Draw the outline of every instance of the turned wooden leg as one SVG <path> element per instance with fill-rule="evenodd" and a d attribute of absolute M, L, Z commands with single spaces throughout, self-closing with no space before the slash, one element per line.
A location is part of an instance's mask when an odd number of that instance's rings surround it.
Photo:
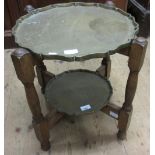
<path fill-rule="evenodd" d="M 51 73 L 47 71 L 47 70 L 46 66 L 45 66 L 43 61 L 41 57 L 36 57 L 35 60 L 36 66 L 36 70 L 38 81 L 39 85 L 40 84 L 43 95 L 45 92 L 45 88 L 47 83 L 50 79 L 54 77 L 54 74 Z"/>
<path fill-rule="evenodd" d="M 101 63 L 101 65 L 96 71 L 101 75 L 104 77 L 106 77 L 108 79 L 110 76 L 111 67 L 111 63 L 110 56 L 108 55 L 105 57 L 104 57 Z"/>
<path fill-rule="evenodd" d="M 36 64 L 36 70 L 38 81 L 39 85 L 40 84 L 43 95 L 45 92 L 45 86 L 46 86 L 43 74 L 46 70 L 47 71 L 46 67 L 41 59 L 37 61 L 39 62 Z"/>
<path fill-rule="evenodd" d="M 129 59 L 128 64 L 130 71 L 127 82 L 126 86 L 125 97 L 125 101 L 119 113 L 118 124 L 119 131 L 117 135 L 119 139 L 124 139 L 126 136 L 126 132 L 129 126 L 130 122 L 130 120 L 132 112 L 132 102 L 134 98 L 137 86 L 138 78 L 138 74 L 143 64 L 144 59 L 146 51 L 147 43 L 147 42 L 144 38 L 140 37 L 134 40 L 133 40 L 130 51 L 129 52 Z"/>
<path fill-rule="evenodd" d="M 106 67 L 105 68 L 105 75 L 109 80 L 111 68 L 111 63 L 110 56 L 108 55 L 104 58 L 103 59 L 103 63 L 104 63 Z"/>
<path fill-rule="evenodd" d="M 25 90 L 28 103 L 29 106 L 33 116 L 33 122 L 36 135 L 41 144 L 42 149 L 44 150 L 48 150 L 50 147 L 49 136 L 49 132 L 48 123 L 41 112 L 40 104 L 39 101 L 38 96 L 33 83 L 35 75 L 34 68 L 33 57 L 27 50 L 20 48 L 11 54 L 12 59 L 16 72 L 18 79 L 23 83 Z"/>

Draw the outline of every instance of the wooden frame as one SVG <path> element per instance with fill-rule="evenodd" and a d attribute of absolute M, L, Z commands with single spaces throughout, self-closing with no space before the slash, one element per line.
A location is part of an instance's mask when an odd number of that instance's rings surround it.
<path fill-rule="evenodd" d="M 33 83 L 35 75 L 34 70 L 34 66 L 36 66 L 38 81 L 42 88 L 43 92 L 46 85 L 49 79 L 53 78 L 54 74 L 48 72 L 42 58 L 33 54 L 27 50 L 20 48 L 14 51 L 11 56 L 16 72 L 18 79 L 24 84 L 28 104 L 32 113 L 33 119 L 34 129 L 37 137 L 41 144 L 42 150 L 47 150 L 50 148 L 49 135 L 49 127 L 53 127 L 55 123 L 61 119 L 65 115 L 62 113 L 60 113 L 55 110 L 51 113 L 47 114 L 46 118 L 43 114 L 42 115 L 38 97 Z M 112 117 L 118 121 L 118 128 L 119 130 L 117 135 L 119 139 L 123 139 L 126 137 L 126 133 L 129 126 L 133 108 L 132 103 L 136 90 L 138 78 L 138 74 L 143 64 L 144 59 L 147 45 L 147 41 L 143 38 L 137 38 L 132 41 L 131 46 L 126 49 L 122 49 L 117 52 L 129 57 L 129 61 L 128 64 L 130 71 L 127 82 L 126 87 L 125 96 L 125 100 L 122 107 L 110 103 L 106 106 L 101 109 L 101 111 Z M 110 64 L 111 66 L 109 55 L 102 60 L 101 66 L 99 70 L 96 70 L 103 76 L 109 78 L 110 74 Z M 51 126 L 48 124 L 52 124 Z"/>
<path fill-rule="evenodd" d="M 63 113 L 60 113 L 54 110 L 45 116 L 42 114 L 38 96 L 33 83 L 35 75 L 34 70 L 35 65 L 39 84 L 42 88 L 42 92 L 44 93 L 45 87 L 47 83 L 55 75 L 47 71 L 46 67 L 43 62 L 43 57 L 35 54 L 23 48 L 19 48 L 13 52 L 11 56 L 16 72 L 18 79 L 24 84 L 28 104 L 32 113 L 32 118 L 36 135 L 41 144 L 41 148 L 46 151 L 50 148 L 49 135 L 49 129 L 55 125 L 64 115 Z M 110 103 L 101 109 L 101 111 L 118 121 L 118 133 L 117 135 L 118 139 L 122 140 L 126 138 L 126 134 L 130 123 L 133 107 L 132 103 L 134 98 L 137 86 L 138 78 L 138 74 L 143 64 L 144 59 L 147 45 L 147 41 L 141 37 L 133 39 L 133 41 L 127 46 L 117 49 L 116 52 L 125 56 L 129 57 L 128 65 L 130 70 L 126 86 L 125 94 L 125 98 L 124 102 L 121 107 L 118 106 L 112 103 Z M 107 54 L 103 59 L 100 67 L 96 71 L 107 78 L 110 76 L 111 62 L 109 54 Z"/>

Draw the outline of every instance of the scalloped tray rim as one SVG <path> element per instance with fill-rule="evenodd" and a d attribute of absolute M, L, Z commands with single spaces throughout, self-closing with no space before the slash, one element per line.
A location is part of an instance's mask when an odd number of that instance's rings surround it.
<path fill-rule="evenodd" d="M 29 13 L 25 15 L 20 17 L 16 22 L 15 26 L 12 29 L 12 33 L 15 39 L 15 43 L 20 47 L 24 48 L 35 54 L 40 55 L 42 58 L 47 59 L 57 59 L 65 61 L 70 61 L 68 62 L 75 61 L 81 61 L 88 60 L 94 58 L 101 58 L 108 54 L 111 55 L 115 53 L 122 48 L 128 47 L 130 45 L 137 34 L 139 30 L 139 26 L 137 22 L 136 22 L 134 17 L 130 14 L 116 7 L 107 5 L 108 4 L 98 3 L 94 3 L 76 2 L 71 2 L 69 3 L 59 3 L 46 6 L 45 7 L 39 8 L 33 10 Z M 21 45 L 21 44 L 17 42 L 16 34 L 16 30 L 18 26 L 22 21 L 30 16 L 39 12 L 42 12 L 48 10 L 52 8 L 61 7 L 68 7 L 70 6 L 84 6 L 88 7 L 91 6 L 101 7 L 102 8 L 114 10 L 122 14 L 130 19 L 135 27 L 132 39 L 129 39 L 127 43 L 123 44 L 122 44 L 115 49 L 107 51 L 106 53 L 97 53 L 89 54 L 82 56 L 78 56 L 80 57 L 75 56 L 69 57 L 61 55 L 49 55 L 41 54 L 37 53 L 26 47 Z"/>

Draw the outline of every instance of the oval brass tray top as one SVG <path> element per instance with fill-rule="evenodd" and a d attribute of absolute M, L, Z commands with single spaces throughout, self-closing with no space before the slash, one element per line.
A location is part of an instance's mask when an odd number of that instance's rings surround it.
<path fill-rule="evenodd" d="M 110 98 L 112 94 L 112 89 L 111 85 L 109 81 L 105 79 L 100 75 L 95 72 L 86 70 L 74 70 L 70 71 L 67 71 L 56 76 L 48 82 L 45 91 L 45 98 L 48 104 L 55 108 L 60 112 L 62 112 L 66 113 L 70 115 L 77 115 L 85 113 L 89 113 L 91 112 L 98 111 L 106 105 L 107 105 Z"/>
<path fill-rule="evenodd" d="M 102 57 L 107 53 L 111 54 L 115 53 L 117 49 L 129 45 L 137 32 L 138 32 L 138 26 L 133 17 L 129 14 L 117 8 L 113 7 L 109 7 L 104 4 L 94 3 L 88 3 L 77 2 L 73 3 L 69 3 L 59 4 L 52 5 L 34 10 L 30 13 L 24 16 L 17 20 L 17 22 L 12 31 L 15 38 L 16 43 L 20 46 L 28 49 L 37 54 L 42 55 L 47 59 L 59 59 L 67 61 L 77 61 L 100 57 Z"/>

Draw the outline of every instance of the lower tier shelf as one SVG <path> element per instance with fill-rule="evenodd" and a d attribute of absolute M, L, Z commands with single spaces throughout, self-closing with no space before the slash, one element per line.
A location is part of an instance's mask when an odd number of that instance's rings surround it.
<path fill-rule="evenodd" d="M 72 71 L 67 71 L 60 74 L 56 76 L 48 82 L 45 91 L 45 98 L 48 104 L 55 108 L 60 112 L 63 112 L 70 115 L 77 115 L 85 113 L 89 113 L 91 112 L 98 111 L 106 105 L 107 105 L 110 98 L 112 94 L 112 88 L 110 82 L 106 79 L 104 78 L 100 75 L 95 72 L 87 70 L 70 70 Z"/>

